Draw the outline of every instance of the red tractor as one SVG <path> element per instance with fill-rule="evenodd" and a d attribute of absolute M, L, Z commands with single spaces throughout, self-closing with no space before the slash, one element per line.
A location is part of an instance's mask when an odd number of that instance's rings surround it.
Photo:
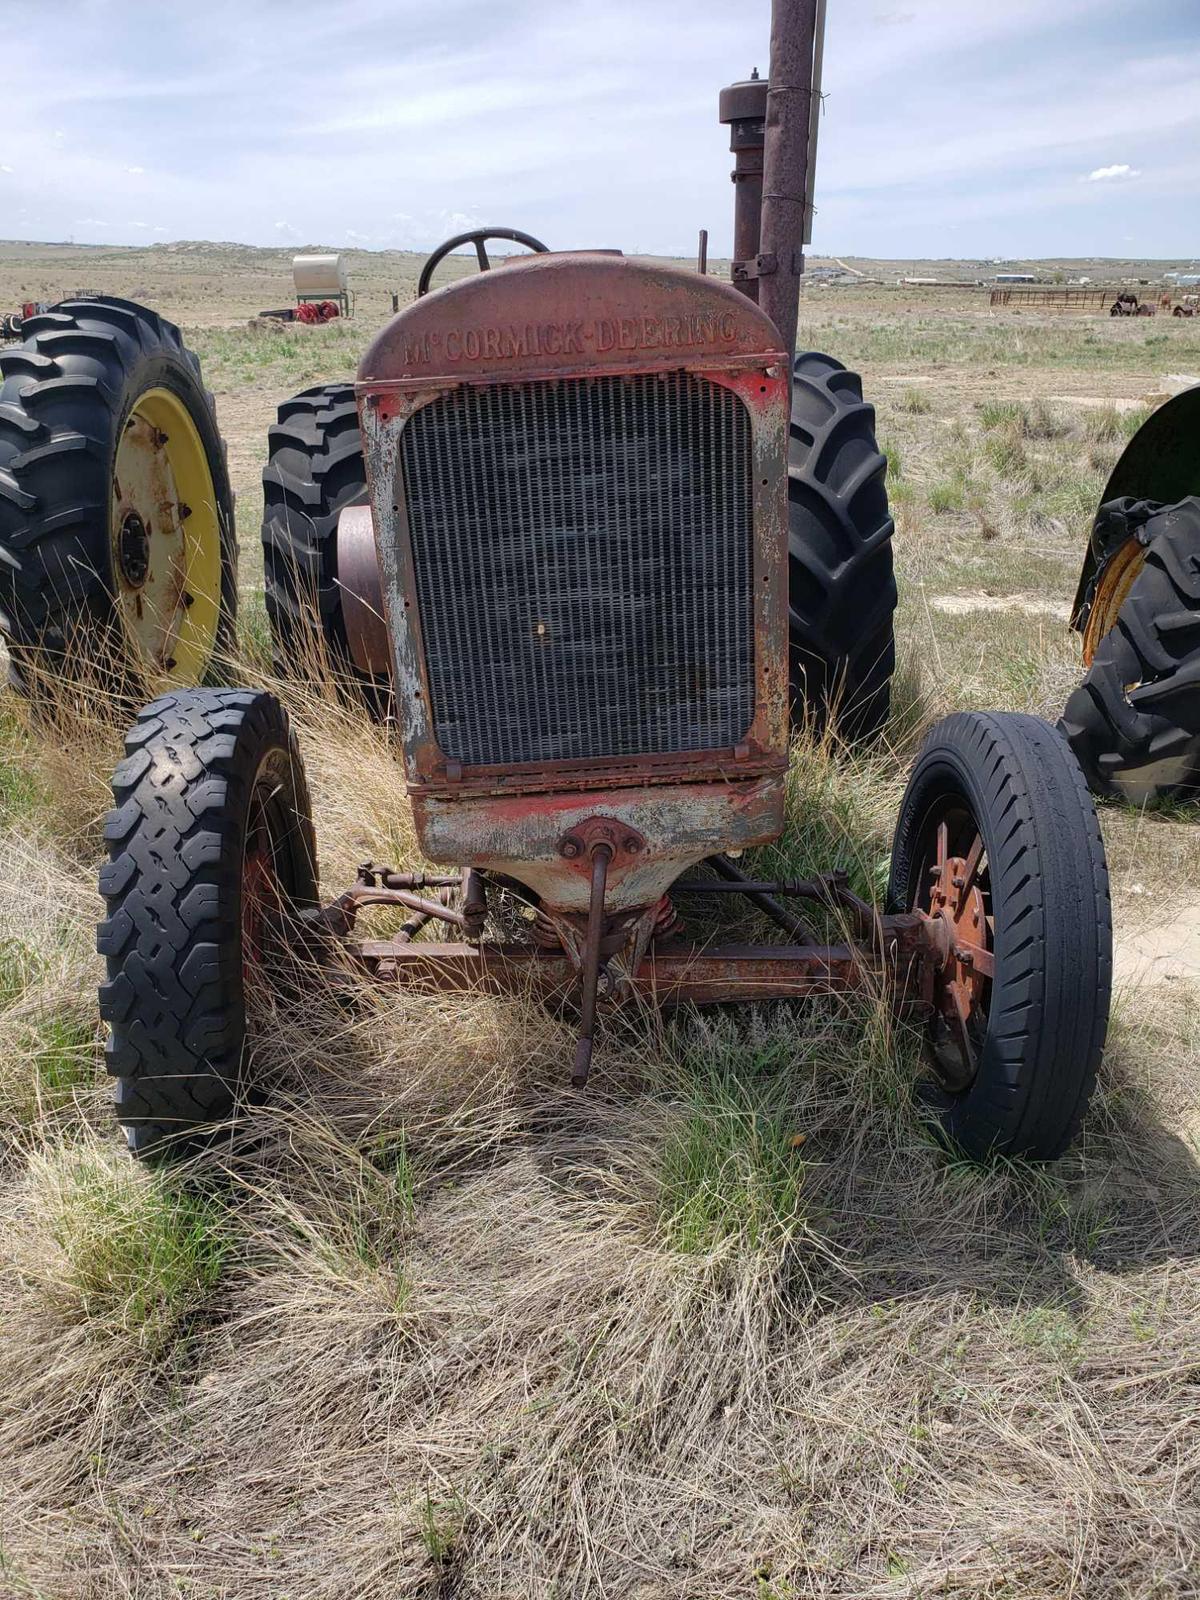
<path fill-rule="evenodd" d="M 106 828 L 103 1012 L 120 1119 L 140 1155 L 190 1147 L 238 1108 L 255 993 L 279 971 L 294 985 L 307 967 L 415 989 L 531 993 L 574 1007 L 579 1023 L 570 1079 L 584 1085 L 603 1009 L 766 1002 L 861 991 L 895 1008 L 926 1036 L 929 1098 L 956 1148 L 1050 1159 L 1074 1137 L 1093 1083 L 1108 1021 L 1111 936 L 1105 859 L 1091 799 L 1064 739 L 1031 716 L 958 713 L 929 732 L 900 809 L 886 906 L 861 900 L 837 871 L 783 881 L 743 871 L 734 858 L 783 834 L 792 724 L 844 709 L 843 732 L 870 733 L 885 718 L 894 596 L 882 467 L 857 379 L 828 357 L 794 356 L 816 21 L 813 0 L 775 0 L 770 78 L 731 91 L 738 202 L 734 283 L 599 251 L 534 254 L 420 297 L 376 336 L 352 385 L 304 394 L 282 408 L 267 474 L 268 593 L 281 654 L 313 619 L 396 716 L 403 778 L 430 873 L 367 862 L 355 882 L 322 899 L 303 762 L 281 702 L 264 691 L 176 690 L 147 706 L 130 732 Z M 692 944 L 680 933 L 679 907 L 744 896 L 784 930 L 783 943 Z M 405 926 L 375 938 L 361 926 L 376 907 L 404 908 Z M 808 903 L 836 933 L 819 937 L 796 908 Z"/>

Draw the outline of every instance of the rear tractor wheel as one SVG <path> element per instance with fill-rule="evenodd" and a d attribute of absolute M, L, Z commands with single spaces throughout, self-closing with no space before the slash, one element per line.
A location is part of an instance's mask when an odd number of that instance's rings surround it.
<path fill-rule="evenodd" d="M 381 631 L 379 581 L 368 523 L 352 546 L 338 525 L 344 510 L 367 505 L 365 458 L 352 383 L 314 386 L 282 404 L 270 433 L 269 459 L 263 472 L 264 514 L 262 533 L 267 610 L 272 632 L 276 670 L 281 677 L 311 677 L 329 673 L 360 696 L 374 716 L 386 717 L 392 700 L 386 648 L 375 644 L 376 661 L 360 665 L 364 653 L 356 645 L 364 618 L 375 636 Z M 353 571 L 348 570 L 348 552 L 358 557 Z"/>
<path fill-rule="evenodd" d="M 887 719 L 895 660 L 893 616 L 897 601 L 892 548 L 893 528 L 885 487 L 886 459 L 876 444 L 874 408 L 863 400 L 861 379 L 829 356 L 808 352 L 794 361 L 788 473 L 789 525 L 789 642 L 793 721 L 822 727 L 831 722 L 846 741 L 866 740 L 879 733 Z"/>
<path fill-rule="evenodd" d="M 200 682 L 232 639 L 237 597 L 236 550 L 231 491 L 211 396 L 202 387 L 198 359 L 183 345 L 178 329 L 153 312 L 127 301 L 101 298 L 66 302 L 22 322 L 23 343 L 0 352 L 0 630 L 9 649 L 11 682 L 30 694 L 46 679 L 65 675 L 142 699 L 157 690 Z"/>
<path fill-rule="evenodd" d="M 1094 792 L 1140 804 L 1200 788 L 1200 497 L 1192 496 L 1170 506 L 1121 499 L 1101 507 L 1096 528 L 1112 540 L 1083 597 L 1083 653 L 1087 672 L 1066 703 L 1060 724 Z"/>
<path fill-rule="evenodd" d="M 316 857 L 308 790 L 296 742 L 280 702 L 267 692 L 194 690 L 167 694 L 143 709 L 126 739 L 126 755 L 113 777 L 114 806 L 104 826 L 111 857 L 99 876 L 108 914 L 98 931 L 98 950 L 106 957 L 107 977 L 100 991 L 100 1011 L 109 1028 L 107 1066 L 117 1080 L 116 1109 L 135 1155 L 187 1154 L 213 1126 L 230 1119 L 243 1087 L 243 1064 L 255 994 L 264 993 L 282 971 L 296 917 L 317 903 Z"/>
<path fill-rule="evenodd" d="M 932 919 L 941 959 L 926 1047 L 933 1078 L 926 1096 L 951 1144 L 973 1156 L 998 1154 L 1050 1160 L 1066 1150 L 1080 1124 L 1093 1087 L 1107 1027 L 1111 981 L 1111 917 L 1105 857 L 1095 812 L 1078 766 L 1055 728 L 1026 715 L 966 713 L 949 716 L 930 731 L 915 765 L 901 808 L 893 849 L 889 897 L 893 911 L 923 913 Z"/>

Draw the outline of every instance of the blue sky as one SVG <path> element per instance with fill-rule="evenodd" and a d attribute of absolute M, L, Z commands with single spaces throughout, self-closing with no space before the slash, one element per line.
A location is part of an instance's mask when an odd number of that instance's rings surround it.
<path fill-rule="evenodd" d="M 556 247 L 618 245 L 631 250 L 689 254 L 699 225 L 709 226 L 714 254 L 729 251 L 731 204 L 727 139 L 715 116 L 718 87 L 767 63 L 769 0 L 141 0 L 0 0 L 0 37 L 20 41 L 5 70 L 0 146 L 0 237 L 134 243 L 205 237 L 261 244 L 424 248 L 456 229 L 487 221 L 526 228 Z M 1200 0 L 830 0 L 813 251 L 893 257 L 1091 255 L 1163 257 L 1200 255 Z"/>

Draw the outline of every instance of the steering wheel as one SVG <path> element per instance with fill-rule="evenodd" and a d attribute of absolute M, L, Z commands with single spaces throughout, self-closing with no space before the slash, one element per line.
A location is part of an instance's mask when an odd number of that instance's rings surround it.
<path fill-rule="evenodd" d="M 446 256 L 466 243 L 474 243 L 480 271 L 490 271 L 491 265 L 484 243 L 489 239 L 501 239 L 513 241 L 523 245 L 535 253 L 549 253 L 548 247 L 538 239 L 519 230 L 497 227 L 488 227 L 466 231 L 447 240 L 431 253 L 424 264 L 418 281 L 417 296 L 422 297 L 428 292 L 434 271 Z"/>

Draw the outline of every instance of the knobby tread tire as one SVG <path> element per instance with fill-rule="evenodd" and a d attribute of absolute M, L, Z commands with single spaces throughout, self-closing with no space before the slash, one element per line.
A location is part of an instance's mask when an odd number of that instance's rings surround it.
<path fill-rule="evenodd" d="M 202 385 L 199 360 L 184 344 L 178 328 L 151 310 L 120 298 L 69 300 L 22 323 L 22 344 L 0 350 L 0 629 L 10 650 L 10 681 L 19 691 L 30 692 L 37 666 L 66 671 L 77 658 L 129 667 L 116 615 L 109 533 L 111 489 L 116 452 L 127 417 L 138 398 L 151 388 L 166 388 L 184 402 L 200 434 L 212 477 L 221 525 L 221 598 L 216 650 L 227 650 L 232 641 L 237 601 L 236 535 L 224 444 L 217 427 L 212 396 Z"/>
<path fill-rule="evenodd" d="M 874 407 L 863 401 L 861 379 L 829 356 L 810 352 L 795 357 L 788 465 L 789 535 L 789 632 L 793 719 L 822 726 L 831 719 L 847 741 L 870 739 L 887 720 L 895 659 L 893 615 L 897 602 L 892 546 L 894 527 L 886 502 L 886 459 L 876 444 Z"/>
<path fill-rule="evenodd" d="M 1094 793 L 1140 803 L 1200 787 L 1200 695 L 1186 697 L 1196 711 L 1181 722 L 1179 708 L 1139 706 L 1136 691 L 1141 685 L 1167 686 L 1178 671 L 1200 658 L 1200 497 L 1191 497 L 1157 511 L 1138 532 L 1146 546 L 1145 565 L 1134 580 L 1114 626 L 1099 642 L 1086 676 L 1067 701 L 1059 726 L 1069 741 Z"/>
<path fill-rule="evenodd" d="M 985 841 L 990 877 L 995 969 L 978 1074 L 970 1087 L 955 1096 L 939 1089 L 930 1094 L 950 1142 L 974 1156 L 1000 1154 L 1046 1160 L 1062 1154 L 1080 1127 L 1096 1078 L 1107 1029 L 1112 975 L 1111 905 L 1104 850 L 1094 806 L 1077 763 L 1059 731 L 1028 715 L 959 713 L 936 724 L 922 747 L 904 796 L 893 849 L 889 900 L 894 910 L 911 908 L 920 862 L 921 827 L 940 794 L 955 793 L 965 798 Z"/>
<path fill-rule="evenodd" d="M 368 498 L 363 448 L 353 384 L 336 383 L 312 387 L 282 403 L 269 434 L 269 458 L 263 472 L 264 516 L 262 527 L 266 605 L 272 631 L 277 672 L 286 677 L 312 658 L 310 630 L 317 626 L 331 665 L 340 676 L 357 685 L 370 710 L 384 716 L 390 701 L 390 682 L 363 674 L 353 664 L 345 626 L 342 591 L 338 582 L 336 536 L 339 513 L 347 506 L 365 504 Z"/>
<path fill-rule="evenodd" d="M 253 787 L 265 759 L 275 760 L 290 777 L 293 792 L 287 800 L 294 823 L 286 843 L 284 888 L 297 911 L 316 903 L 316 859 L 307 786 L 298 748 L 280 701 L 266 692 L 202 689 L 171 692 L 146 706 L 127 735 L 125 756 L 112 777 L 114 805 L 103 826 L 110 857 L 99 874 L 106 915 L 98 930 L 97 949 L 106 959 L 107 977 L 100 990 L 100 1012 L 109 1029 L 105 1063 L 117 1080 L 116 1107 L 132 1150 L 141 1155 L 188 1148 L 198 1129 L 227 1118 L 235 1108 L 246 1032 L 241 909 L 243 849 Z"/>

